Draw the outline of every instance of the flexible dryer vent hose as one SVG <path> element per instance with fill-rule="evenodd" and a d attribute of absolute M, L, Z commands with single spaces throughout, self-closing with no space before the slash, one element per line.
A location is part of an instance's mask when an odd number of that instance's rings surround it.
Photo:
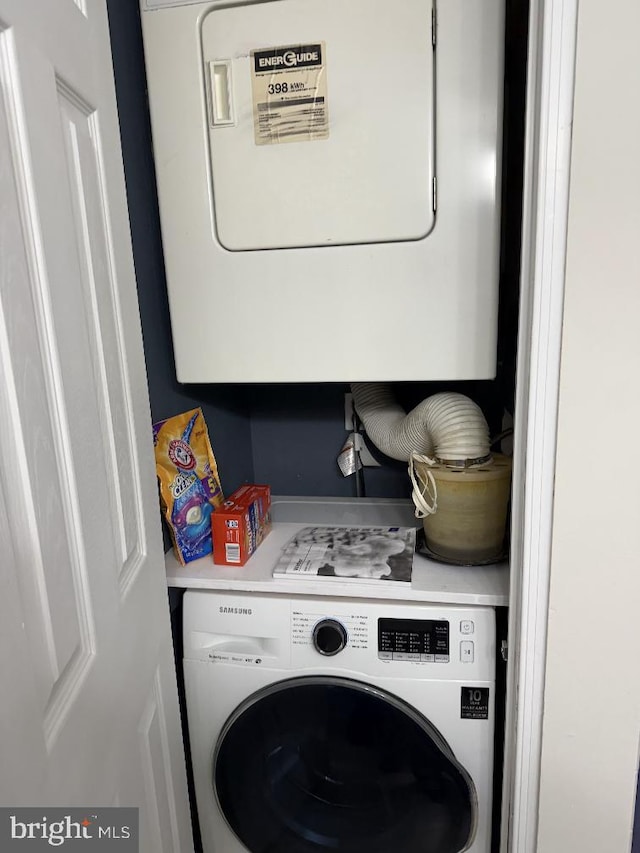
<path fill-rule="evenodd" d="M 409 470 L 414 486 L 414 501 L 418 518 L 436 511 L 437 503 L 433 477 L 429 476 L 433 493 L 431 503 L 426 501 L 424 491 L 418 488 L 413 467 L 415 460 L 432 465 L 436 463 L 463 468 L 487 462 L 490 458 L 490 442 L 488 425 L 480 407 L 465 395 L 452 392 L 438 393 L 426 399 L 407 414 L 397 402 L 389 386 L 376 383 L 353 383 L 351 387 L 355 408 L 369 438 L 380 451 L 391 458 L 411 463 Z"/>

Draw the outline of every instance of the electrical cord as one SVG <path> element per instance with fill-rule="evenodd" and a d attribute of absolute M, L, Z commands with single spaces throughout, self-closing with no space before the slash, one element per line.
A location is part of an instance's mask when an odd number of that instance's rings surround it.
<path fill-rule="evenodd" d="M 366 490 L 364 474 L 364 466 L 361 459 L 359 449 L 356 445 L 355 450 L 356 469 L 355 476 L 356 498 L 362 498 L 366 497 Z M 354 441 L 360 434 L 359 429 L 362 424 L 356 411 L 355 406 L 352 402 L 352 425 L 354 436 Z"/>

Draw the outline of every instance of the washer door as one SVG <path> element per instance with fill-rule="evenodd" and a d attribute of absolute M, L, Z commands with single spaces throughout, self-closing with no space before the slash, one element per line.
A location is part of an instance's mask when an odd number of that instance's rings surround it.
<path fill-rule="evenodd" d="M 222 812 L 231 829 L 250 853 L 317 853 L 324 850 L 345 853 L 460 853 L 472 844 L 476 824 L 477 800 L 474 784 L 438 731 L 415 709 L 385 691 L 351 680 L 332 677 L 306 677 L 279 682 L 254 694 L 233 712 L 220 736 L 213 762 L 213 786 Z"/>

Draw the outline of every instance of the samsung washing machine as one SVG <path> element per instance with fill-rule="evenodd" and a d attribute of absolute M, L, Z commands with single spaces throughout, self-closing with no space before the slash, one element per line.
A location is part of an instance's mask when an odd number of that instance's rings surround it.
<path fill-rule="evenodd" d="M 495 692 L 495 612 L 492 608 L 230 592 L 188 591 L 184 597 L 184 674 L 195 786 L 204 853 L 460 853 L 490 853 Z"/>

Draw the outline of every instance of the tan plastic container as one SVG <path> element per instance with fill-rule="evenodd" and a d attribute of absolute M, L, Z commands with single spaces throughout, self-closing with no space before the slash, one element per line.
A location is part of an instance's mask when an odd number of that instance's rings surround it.
<path fill-rule="evenodd" d="M 423 519 L 425 535 L 429 549 L 436 554 L 448 559 L 467 563 L 484 562 L 500 555 L 503 549 L 511 478 L 511 458 L 495 453 L 491 462 L 477 468 L 455 469 L 441 465 L 431 466 L 419 462 L 415 463 L 416 474 L 423 487 L 426 481 L 426 469 L 430 470 L 436 482 L 437 492 L 437 512 Z"/>

